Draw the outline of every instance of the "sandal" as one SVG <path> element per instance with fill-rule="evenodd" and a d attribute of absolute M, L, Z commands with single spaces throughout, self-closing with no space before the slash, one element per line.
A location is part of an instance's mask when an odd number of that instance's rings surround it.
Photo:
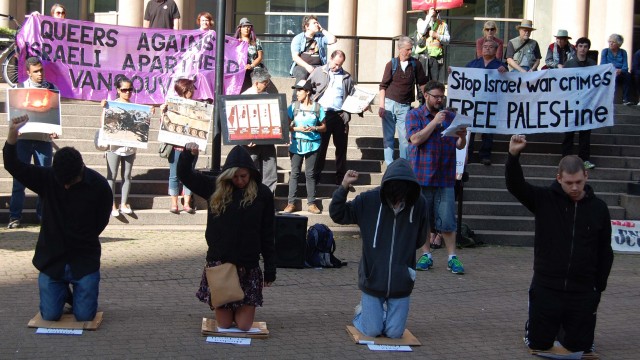
<path fill-rule="evenodd" d="M 433 249 L 438 249 L 442 248 L 442 244 L 443 240 L 442 236 L 440 233 L 436 233 L 436 236 L 432 237 L 430 241 L 430 248 Z"/>
<path fill-rule="evenodd" d="M 183 206 L 183 210 L 188 213 L 191 214 L 195 214 L 196 212 L 196 210 L 192 208 L 188 205 L 184 205 L 186 206 Z"/>
<path fill-rule="evenodd" d="M 174 214 L 179 214 L 180 212 L 177 206 L 173 207 L 173 205 L 170 209 L 170 212 Z"/>

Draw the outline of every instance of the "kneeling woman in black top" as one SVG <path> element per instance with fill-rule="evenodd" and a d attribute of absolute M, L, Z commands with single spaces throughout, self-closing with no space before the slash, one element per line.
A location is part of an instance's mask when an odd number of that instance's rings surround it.
<path fill-rule="evenodd" d="M 237 266 L 240 283 L 244 293 L 244 299 L 216 307 L 211 306 L 210 291 L 204 271 L 199 289 L 196 295 L 202 302 L 208 303 L 215 312 L 218 327 L 229 328 L 235 323 L 240 330 L 250 330 L 254 319 L 256 306 L 262 306 L 262 286 L 270 286 L 276 278 L 274 235 L 274 205 L 273 194 L 266 185 L 262 184 L 260 175 L 247 151 L 240 146 L 234 147 L 228 155 L 220 175 L 216 177 L 205 175 L 191 168 L 192 160 L 198 153 L 198 146 L 194 143 L 188 143 L 180 156 L 178 164 L 178 178 L 196 194 L 208 200 L 208 218 L 205 236 L 208 246 L 206 261 L 206 267 L 213 267 L 229 261 Z M 259 265 L 260 253 L 264 260 L 264 277 Z"/>

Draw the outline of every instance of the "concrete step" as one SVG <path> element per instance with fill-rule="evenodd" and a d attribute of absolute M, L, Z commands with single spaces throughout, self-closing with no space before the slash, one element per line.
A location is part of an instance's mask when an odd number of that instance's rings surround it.
<path fill-rule="evenodd" d="M 472 230 L 479 229 L 497 231 L 529 231 L 533 232 L 535 229 L 535 222 L 533 216 L 510 216 L 476 215 L 464 215 L 462 221 L 468 225 Z"/>
<path fill-rule="evenodd" d="M 596 193 L 626 193 L 628 181 L 600 180 L 589 180 L 589 184 L 593 187 Z M 486 176 L 482 177 L 471 177 L 467 185 L 468 187 L 483 188 L 505 188 L 506 186 L 504 176 Z M 527 178 L 527 181 L 532 184 L 538 186 L 549 186 L 553 178 L 545 177 L 543 178 Z"/>
<path fill-rule="evenodd" d="M 465 204 L 467 201 L 486 202 L 511 202 L 518 201 L 504 188 L 476 188 L 470 187 L 465 185 L 463 192 L 463 197 Z M 610 206 L 616 206 L 620 204 L 620 193 L 596 193 L 596 195 Z"/>
<path fill-rule="evenodd" d="M 178 214 L 169 213 L 168 209 L 134 209 L 134 213 L 128 215 L 122 214 L 116 217 L 110 217 L 109 226 L 113 225 L 118 226 L 122 225 L 137 226 L 141 225 L 148 226 L 159 226 L 171 224 L 176 224 L 182 226 L 202 226 L 207 224 L 207 210 L 197 210 L 195 214 L 190 214 L 182 212 Z M 334 223 L 327 214 L 321 214 L 317 215 L 304 211 L 298 211 L 294 214 L 305 216 L 308 218 L 308 225 L 310 226 L 316 223 L 325 223 L 333 229 L 338 228 L 344 228 L 344 231 L 358 232 L 357 228 L 352 225 L 342 225 Z M 21 221 L 25 224 L 38 224 L 34 209 L 24 209 Z M 3 208 L 0 212 L 0 224 L 3 229 L 8 222 L 9 216 L 9 211 Z"/>
<path fill-rule="evenodd" d="M 609 180 L 632 181 L 640 179 L 640 169 L 608 168 L 600 167 L 589 171 L 589 180 Z M 467 166 L 466 169 L 470 176 L 489 176 L 504 175 L 505 171 L 505 165 L 499 163 L 489 166 L 485 166 L 481 164 L 473 163 Z M 525 178 L 534 177 L 545 177 L 552 178 L 556 176 L 557 172 L 557 166 L 529 165 L 523 168 Z"/>
<path fill-rule="evenodd" d="M 534 231 L 519 231 L 487 230 L 478 230 L 474 229 L 476 239 L 490 245 L 515 246 L 521 246 L 532 247 L 534 244 Z"/>
<path fill-rule="evenodd" d="M 503 202 L 485 202 L 465 201 L 463 208 L 463 215 L 480 215 L 501 217 L 508 216 L 530 216 L 531 214 L 527 209 L 518 202 L 507 203 Z M 619 219 L 624 218 L 625 214 L 624 208 L 617 206 L 609 206 L 609 209 L 612 219 Z"/>

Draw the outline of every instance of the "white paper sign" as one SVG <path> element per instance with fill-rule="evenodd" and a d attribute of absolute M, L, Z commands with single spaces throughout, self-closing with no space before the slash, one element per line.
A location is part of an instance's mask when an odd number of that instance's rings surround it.
<path fill-rule="evenodd" d="M 249 328 L 251 329 L 245 331 L 235 327 L 231 328 L 225 328 L 217 327 L 217 331 L 221 333 L 259 333 L 262 331 L 258 328 Z"/>
<path fill-rule="evenodd" d="M 406 345 L 402 346 L 388 345 L 380 345 L 370 344 L 366 346 L 368 346 L 369 350 L 376 351 L 386 351 L 407 352 L 412 352 L 412 350 L 410 346 L 406 346 Z"/>
<path fill-rule="evenodd" d="M 251 338 L 245 338 L 223 337 L 218 337 L 210 336 L 206 338 L 206 342 L 213 343 L 222 343 L 226 344 L 243 345 L 250 345 L 251 343 Z"/>
<path fill-rule="evenodd" d="M 447 136 L 458 137 L 457 132 L 463 129 L 472 127 L 473 119 L 472 117 L 456 114 L 455 118 L 447 128 L 442 132 L 442 136 Z"/>
<path fill-rule="evenodd" d="M 355 87 L 355 93 L 347 97 L 342 106 L 342 110 L 351 113 L 362 113 L 369 105 L 373 100 L 376 95 Z"/>
<path fill-rule="evenodd" d="M 613 101 L 615 89 L 615 68 L 610 64 L 597 66 L 546 70 L 524 73 L 514 72 L 500 73 L 496 70 L 453 67 L 448 79 L 447 107 L 458 108 L 458 114 L 468 116 L 474 120 L 469 130 L 476 133 L 525 134 L 586 130 L 614 125 Z"/>
<path fill-rule="evenodd" d="M 43 334 L 64 335 L 82 335 L 83 331 L 82 329 L 65 329 L 43 328 L 37 328 L 36 333 L 37 334 Z"/>
<path fill-rule="evenodd" d="M 62 133 L 60 95 L 57 90 L 51 90 L 40 88 L 9 88 L 7 91 L 7 120 L 11 121 L 13 119 L 21 117 L 26 117 L 30 120 L 20 129 L 20 133 L 40 133 L 49 134 L 54 133 L 61 135 Z"/>
<path fill-rule="evenodd" d="M 612 249 L 615 251 L 640 253 L 640 221 L 622 220 L 612 220 L 611 223 L 612 227 L 611 242 Z"/>

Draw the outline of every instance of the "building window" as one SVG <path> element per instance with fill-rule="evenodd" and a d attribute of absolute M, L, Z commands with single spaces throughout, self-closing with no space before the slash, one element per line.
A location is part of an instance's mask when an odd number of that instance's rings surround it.
<path fill-rule="evenodd" d="M 301 32 L 301 25 L 303 17 L 308 14 L 315 14 L 323 27 L 327 27 L 329 4 L 329 0 L 244 0 L 235 2 L 234 15 L 234 31 L 241 18 L 246 17 L 254 24 L 254 31 L 258 34 L 264 50 L 264 57 L 263 62 L 273 76 L 288 77 L 290 66 L 292 62 L 290 48 L 292 36 Z"/>
<path fill-rule="evenodd" d="M 52 6 L 57 3 L 63 5 L 66 10 L 66 18 L 71 19 L 79 19 L 80 14 L 79 13 L 80 6 L 79 1 L 81 0 L 45 0 L 44 5 L 44 15 L 50 15 L 50 11 Z"/>
<path fill-rule="evenodd" d="M 524 0 L 477 0 L 473 1 L 465 1 L 462 7 L 441 12 L 441 17 L 447 22 L 451 40 L 450 44 L 447 48 L 445 53 L 447 66 L 464 66 L 476 57 L 475 46 L 475 40 L 483 36 L 483 28 L 484 22 L 490 19 L 495 21 L 498 27 L 498 35 L 505 43 L 505 51 L 507 41 L 518 35 L 515 27 L 523 17 L 524 11 Z M 415 38 L 418 18 L 424 18 L 425 13 L 420 12 L 416 13 L 409 13 L 407 19 L 407 34 Z M 407 8 L 411 10 L 411 0 L 407 0 Z"/>

